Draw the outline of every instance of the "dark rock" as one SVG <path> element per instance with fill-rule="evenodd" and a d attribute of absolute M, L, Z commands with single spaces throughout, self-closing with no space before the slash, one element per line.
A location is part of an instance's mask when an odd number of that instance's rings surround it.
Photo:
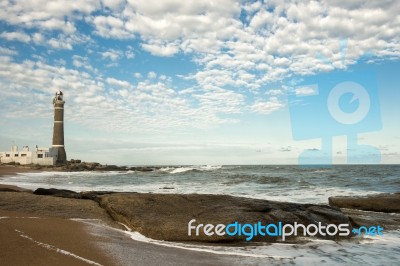
<path fill-rule="evenodd" d="M 380 226 L 384 228 L 384 230 L 398 230 L 400 227 L 400 213 L 394 213 L 376 212 L 366 211 L 351 209 L 342 209 L 343 213 L 349 216 L 350 220 L 355 227 L 366 226 L 368 227 L 373 226 Z"/>
<path fill-rule="evenodd" d="M 64 164 L 60 164 L 52 166 L 34 165 L 30 165 L 31 169 L 39 170 L 46 169 L 57 171 L 73 172 L 88 171 L 126 171 L 130 170 L 134 171 L 147 172 L 153 171 L 161 167 L 131 167 L 112 165 L 103 165 L 99 163 L 95 162 L 83 162 L 80 160 L 75 159 L 71 159 L 71 160 Z M 15 165 L 14 161 L 11 165 Z"/>
<path fill-rule="evenodd" d="M 130 168 L 129 169 L 129 170 L 134 171 L 145 172 L 149 172 L 154 171 L 154 168 L 148 167 L 132 167 Z"/>
<path fill-rule="evenodd" d="M 173 194 L 113 193 L 115 194 L 100 195 L 94 198 L 115 220 L 120 222 L 150 238 L 169 241 L 230 242 L 245 241 L 246 236 L 206 236 L 202 233 L 198 236 L 188 236 L 188 222 L 193 219 L 197 219 L 195 224 L 223 224 L 227 225 L 236 221 L 243 224 L 248 223 L 253 224 L 260 221 L 265 224 L 282 222 L 284 224 L 302 223 L 306 226 L 320 222 L 324 225 L 329 224 L 349 224 L 349 230 L 353 229 L 349 220 L 338 208 L 322 205 L 301 204 L 270 201 L 235 197 L 224 195 L 205 195 L 191 194 L 187 195 Z M 277 242 L 281 238 L 266 236 L 257 236 L 251 241 Z M 295 241 L 294 237 L 286 240 Z M 316 236 L 326 239 L 326 236 Z"/>
<path fill-rule="evenodd" d="M 400 212 L 400 193 L 396 193 L 390 194 L 387 193 L 383 194 L 359 197 L 329 197 L 329 205 L 341 208 L 354 209 L 362 210 L 366 211 L 383 212 Z"/>
<path fill-rule="evenodd" d="M 51 188 L 50 189 L 38 188 L 33 193 L 33 194 L 40 195 L 46 195 L 60 197 L 66 198 L 70 198 L 81 199 L 82 198 L 81 194 L 70 190 L 66 190 Z"/>
<path fill-rule="evenodd" d="M 105 165 L 104 167 L 104 165 L 101 167 L 96 167 L 96 170 L 107 171 L 121 171 L 122 169 L 122 168 L 116 165 Z"/>

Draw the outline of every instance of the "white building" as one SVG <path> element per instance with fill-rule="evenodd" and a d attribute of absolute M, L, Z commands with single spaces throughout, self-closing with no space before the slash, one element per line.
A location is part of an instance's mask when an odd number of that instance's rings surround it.
<path fill-rule="evenodd" d="M 18 163 L 22 165 L 30 164 L 49 165 L 55 165 L 57 158 L 57 149 L 49 148 L 41 148 L 35 147 L 37 149 L 31 152 L 28 146 L 24 146 L 21 151 L 18 151 L 18 146 L 12 146 L 10 151 L 0 152 L 0 163 L 8 163 L 13 162 Z"/>

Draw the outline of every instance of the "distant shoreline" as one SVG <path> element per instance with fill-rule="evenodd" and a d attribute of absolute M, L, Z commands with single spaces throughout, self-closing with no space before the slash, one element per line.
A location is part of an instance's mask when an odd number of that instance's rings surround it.
<path fill-rule="evenodd" d="M 112 165 L 103 165 L 99 163 L 93 162 L 81 162 L 77 163 L 69 163 L 62 165 L 58 165 L 50 166 L 33 164 L 31 165 L 7 164 L 0 164 L 0 176 L 5 175 L 20 173 L 32 172 L 53 171 L 64 172 L 87 171 L 131 171 L 150 172 L 162 168 L 162 166 L 140 166 L 132 167 Z"/>

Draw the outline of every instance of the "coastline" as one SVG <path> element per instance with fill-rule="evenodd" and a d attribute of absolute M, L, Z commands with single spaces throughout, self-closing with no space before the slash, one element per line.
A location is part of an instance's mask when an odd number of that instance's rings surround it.
<path fill-rule="evenodd" d="M 66 212 L 62 213 L 52 210 L 43 210 L 38 206 L 34 208 L 28 204 L 32 199 L 30 190 L 15 186 L 1 184 L 2 177 L 20 173 L 33 172 L 41 172 L 30 167 L 16 166 L 8 166 L 0 165 L 0 196 L 6 197 L 0 209 L 0 233 L 2 240 L 0 243 L 2 262 L 8 265 L 44 265 L 50 263 L 60 265 L 118 265 L 98 247 L 97 243 L 99 239 L 89 233 L 86 227 L 82 222 L 70 220 L 71 216 L 78 215 L 71 207 L 63 202 L 64 209 L 69 209 L 69 216 Z M 101 218 L 101 215 L 91 215 L 96 212 L 90 207 L 91 212 L 90 218 L 94 219 Z M 54 201 L 49 206 L 55 206 L 59 205 L 58 201 Z M 107 223 L 111 222 L 102 217 Z M 85 210 L 82 206 L 78 209 Z"/>
<path fill-rule="evenodd" d="M 68 199 L 34 195 L 31 190 L 15 186 L 1 184 L 1 177 L 26 172 L 41 172 L 28 167 L 0 165 L 0 235 L 2 239 L 0 246 L 2 261 L 8 265 L 26 265 L 30 263 L 36 265 L 54 264 L 63 266 L 72 265 L 182 265 L 189 263 L 193 265 L 234 265 L 236 260 L 235 256 L 225 256 L 156 245 L 133 240 L 130 236 L 124 233 L 125 227 L 111 219 L 109 215 L 93 201 L 89 200 Z"/>
<path fill-rule="evenodd" d="M 30 213 L 0 210 L 0 234 L 2 238 L 0 245 L 2 261 L 5 265 L 44 265 L 48 264 L 67 265 L 116 265 L 110 257 L 106 256 L 104 252 L 95 244 L 99 239 L 90 234 L 82 223 L 66 219 L 54 217 L 37 216 Z"/>
<path fill-rule="evenodd" d="M 53 246 L 102 265 L 159 265 L 167 262 L 171 265 L 181 265 L 189 263 L 196 265 L 237 265 L 239 258 L 233 254 L 229 255 L 215 254 L 157 245 L 132 240 L 130 235 L 125 232 L 122 223 L 150 238 L 171 241 L 187 241 L 187 239 L 168 239 L 183 223 L 187 224 L 190 215 L 196 215 L 205 222 L 217 222 L 221 219 L 237 214 L 241 216 L 254 212 L 256 218 L 267 211 L 266 204 L 271 204 L 268 208 L 276 208 L 275 214 L 281 214 L 288 207 L 291 213 L 295 213 L 295 208 L 302 208 L 306 205 L 293 205 L 283 202 L 279 203 L 220 195 L 188 195 L 172 194 L 168 195 L 148 193 L 120 193 L 78 192 L 58 190 L 39 190 L 35 192 L 14 186 L 0 185 L 0 216 L 11 218 L 0 219 L 0 223 L 7 225 L 2 227 L 1 235 L 5 236 L 8 241 L 3 241 L 2 245 L 7 245 L 3 252 L 7 255 L 11 264 L 24 264 L 12 260 L 23 239 L 26 245 L 35 246 L 32 250 L 41 257 L 55 260 L 60 265 L 68 265 L 72 257 L 44 247 L 36 242 Z M 399 214 L 394 215 L 380 212 L 379 217 L 373 213 L 366 213 L 354 209 L 350 211 L 331 207 L 308 204 L 310 216 L 322 213 L 329 220 L 351 216 L 351 221 L 373 224 L 377 221 L 388 222 L 388 218 L 392 218 L 392 227 L 395 231 L 400 228 Z M 46 235 L 46 231 L 36 230 L 35 224 L 38 220 L 48 225 L 42 229 L 53 228 L 53 224 L 60 224 L 54 239 L 41 238 L 41 234 Z M 2 176 L 25 172 L 41 172 L 24 167 L 0 166 L 0 184 Z M 282 258 L 254 258 L 240 257 L 240 261 L 246 261 L 250 264 L 255 264 L 259 260 L 271 263 L 279 263 Z M 227 212 L 226 217 L 219 216 L 215 206 L 225 208 L 223 212 Z M 70 235 L 71 231 L 81 232 L 82 241 Z M 74 258 L 74 265 L 89 265 L 85 261 Z M 85 244 L 77 245 L 79 251 L 69 248 L 77 241 Z M 31 255 L 25 254 L 17 259 L 28 261 Z M 32 241 L 20 235 L 27 235 L 37 242 Z M 150 220 L 158 218 L 153 225 Z M 35 219 L 20 217 L 40 217 Z M 233 242 L 238 244 L 243 246 L 243 242 Z M 177 226 L 172 223 L 180 220 Z M 217 240 L 214 245 L 221 245 Z M 353 203 L 354 199 L 345 202 Z M 346 199 L 340 198 L 341 203 Z M 201 202 L 200 206 L 194 203 Z M 182 232 L 188 230 L 184 227 Z M 133 256 L 131 250 L 136 252 Z M 245 216 L 249 219 L 253 216 Z M 207 244 L 206 240 L 201 244 Z"/>

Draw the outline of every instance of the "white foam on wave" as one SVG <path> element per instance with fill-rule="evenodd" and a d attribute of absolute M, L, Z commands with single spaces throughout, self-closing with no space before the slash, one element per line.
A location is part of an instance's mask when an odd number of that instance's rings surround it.
<path fill-rule="evenodd" d="M 186 172 L 195 170 L 200 171 L 211 171 L 220 169 L 223 167 L 220 165 L 204 165 L 202 166 L 188 166 L 175 168 L 173 167 L 165 167 L 160 169 L 160 171 L 167 172 L 171 174 L 183 173 Z"/>
<path fill-rule="evenodd" d="M 170 172 L 171 174 L 182 173 L 190 171 L 195 170 L 195 168 L 187 167 L 183 167 L 181 168 L 177 168 L 173 170 Z"/>
<path fill-rule="evenodd" d="M 264 254 L 254 254 L 248 253 L 243 252 L 243 247 L 235 249 L 229 248 L 231 247 L 204 246 L 188 244 L 158 240 L 151 239 L 146 237 L 138 232 L 131 232 L 123 231 L 131 236 L 133 240 L 152 244 L 169 247 L 176 248 L 193 251 L 210 253 L 220 255 L 238 256 L 247 257 L 260 258 L 283 259 L 289 259 L 289 257 Z"/>

